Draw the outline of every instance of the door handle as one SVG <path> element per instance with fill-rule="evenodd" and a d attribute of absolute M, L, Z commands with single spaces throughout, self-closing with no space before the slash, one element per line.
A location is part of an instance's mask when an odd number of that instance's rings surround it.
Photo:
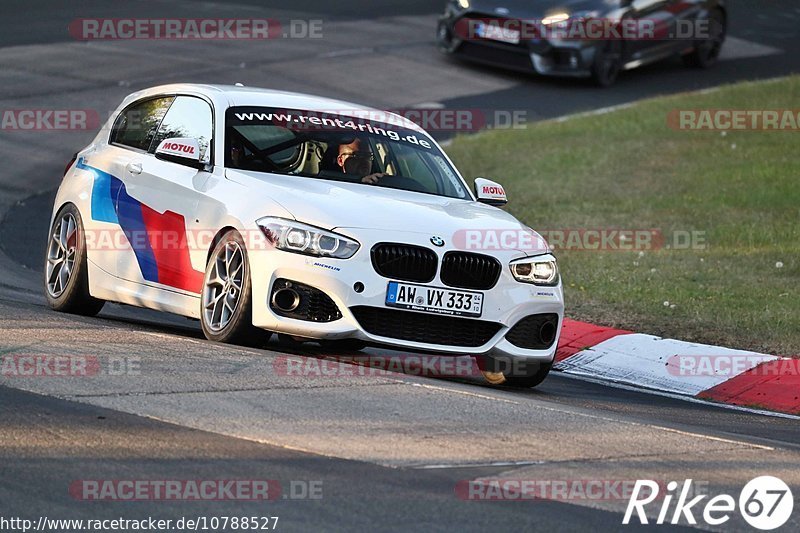
<path fill-rule="evenodd" d="M 129 163 L 126 167 L 126 169 L 130 174 L 137 175 L 141 174 L 143 170 L 142 167 L 141 163 Z"/>

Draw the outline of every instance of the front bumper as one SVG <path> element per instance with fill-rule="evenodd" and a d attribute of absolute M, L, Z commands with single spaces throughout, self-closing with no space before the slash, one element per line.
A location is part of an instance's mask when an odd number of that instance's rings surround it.
<path fill-rule="evenodd" d="M 394 338 L 391 334 L 375 335 L 375 328 L 366 328 L 356 317 L 365 310 L 373 310 L 383 315 L 386 309 L 396 313 L 413 313 L 430 322 L 430 330 L 443 329 L 440 315 L 388 308 L 385 304 L 387 288 L 390 279 L 380 276 L 373 267 L 369 251 L 378 242 L 393 242 L 423 246 L 435 251 L 440 260 L 451 247 L 437 248 L 430 245 L 430 235 L 411 232 L 387 236 L 385 232 L 373 230 L 338 230 L 362 243 L 359 251 L 349 260 L 322 259 L 275 250 L 250 252 L 254 326 L 267 330 L 304 338 L 325 340 L 356 339 L 372 344 L 417 351 L 462 355 L 483 355 L 502 356 L 547 362 L 553 360 L 562 323 L 564 306 L 562 287 L 543 287 L 517 282 L 511 273 L 507 263 L 526 255 L 519 252 L 490 253 L 503 264 L 500 279 L 492 289 L 484 291 L 483 315 L 477 320 L 497 327 L 488 340 L 478 345 L 464 346 L 459 343 L 446 344 L 401 338 Z M 282 316 L 270 305 L 274 283 L 280 280 L 289 280 L 321 290 L 338 308 L 342 318 L 318 322 Z M 551 313 L 558 317 L 554 341 L 545 349 L 526 349 L 515 345 L 506 338 L 512 327 L 528 316 Z M 398 331 L 413 329 L 424 332 L 428 329 L 424 323 L 407 324 L 398 322 Z M 437 272 L 435 279 L 426 285 L 445 287 Z M 470 320 L 474 319 L 445 317 L 450 320 Z M 380 331 L 387 331 L 385 319 Z"/>
<path fill-rule="evenodd" d="M 534 39 L 523 40 L 518 45 L 488 39 L 466 38 L 457 36 L 456 25 L 467 15 L 463 14 L 446 14 L 440 18 L 437 33 L 437 41 L 440 49 L 444 52 L 471 61 L 518 71 L 557 77 L 590 77 L 597 48 L 597 42 L 584 40 Z"/>

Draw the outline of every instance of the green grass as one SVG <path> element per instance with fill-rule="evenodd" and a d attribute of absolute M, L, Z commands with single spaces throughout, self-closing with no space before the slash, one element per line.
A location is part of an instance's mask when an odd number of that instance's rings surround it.
<path fill-rule="evenodd" d="M 578 117 L 564 122 L 540 122 L 521 130 L 497 130 L 456 138 L 446 150 L 465 176 L 487 176 L 505 185 L 510 199 L 509 210 L 533 229 L 657 228 L 669 237 L 676 231 L 702 231 L 707 241 L 707 249 L 647 251 L 641 258 L 638 252 L 598 252 L 561 250 L 558 254 L 564 280 L 568 317 L 665 336 L 787 355 L 800 355 L 800 132 L 680 132 L 667 127 L 667 114 L 674 109 L 800 109 L 800 75 L 773 81 L 732 85 L 710 93 L 692 93 L 644 101 L 630 108 L 603 115 Z"/>

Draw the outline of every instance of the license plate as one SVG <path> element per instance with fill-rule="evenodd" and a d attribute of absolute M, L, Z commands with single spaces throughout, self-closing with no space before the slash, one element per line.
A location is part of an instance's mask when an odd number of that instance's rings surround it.
<path fill-rule="evenodd" d="M 478 37 L 492 40 L 514 44 L 519 44 L 520 40 L 520 31 L 502 27 L 498 25 L 481 23 L 475 25 L 475 33 Z"/>
<path fill-rule="evenodd" d="M 482 313 L 483 293 L 454 290 L 443 288 L 396 282 L 389 282 L 387 291 L 386 306 L 446 315 L 480 317 Z"/>

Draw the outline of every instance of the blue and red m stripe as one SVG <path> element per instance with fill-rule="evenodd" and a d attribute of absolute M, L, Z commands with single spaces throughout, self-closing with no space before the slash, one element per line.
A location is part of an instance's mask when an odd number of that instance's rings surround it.
<path fill-rule="evenodd" d="M 77 163 L 77 168 L 90 172 L 94 175 L 91 203 L 92 220 L 120 225 L 132 248 L 144 280 L 195 293 L 200 293 L 204 276 L 202 272 L 194 270 L 191 263 L 187 242 L 185 218 L 181 215 L 171 211 L 159 213 L 129 195 L 123 182 L 111 174 L 86 164 L 82 157 Z"/>

